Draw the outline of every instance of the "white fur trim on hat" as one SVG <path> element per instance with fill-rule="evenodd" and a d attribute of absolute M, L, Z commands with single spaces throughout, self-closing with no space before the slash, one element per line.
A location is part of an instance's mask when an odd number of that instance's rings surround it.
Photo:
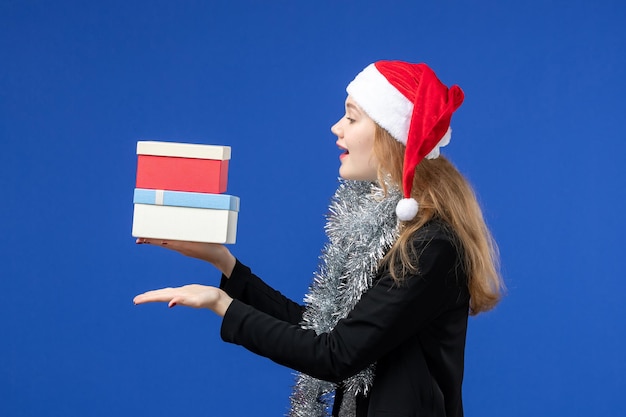
<path fill-rule="evenodd" d="M 371 119 L 386 130 L 397 140 L 406 145 L 414 105 L 388 81 L 378 70 L 375 64 L 371 64 L 361 71 L 347 87 L 347 92 Z"/>

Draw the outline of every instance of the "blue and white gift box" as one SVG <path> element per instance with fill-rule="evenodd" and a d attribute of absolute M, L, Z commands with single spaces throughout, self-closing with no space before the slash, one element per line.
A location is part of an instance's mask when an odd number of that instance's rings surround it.
<path fill-rule="evenodd" d="M 159 239 L 231 244 L 236 242 L 237 223 L 239 208 L 239 198 L 231 195 L 144 189 L 136 188 L 134 194 L 134 209 L 132 235 L 136 237 Z"/>

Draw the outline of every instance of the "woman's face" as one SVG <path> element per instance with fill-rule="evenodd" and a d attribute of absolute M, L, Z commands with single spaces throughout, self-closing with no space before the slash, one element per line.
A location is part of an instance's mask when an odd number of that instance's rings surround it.
<path fill-rule="evenodd" d="M 348 96 L 345 103 L 345 116 L 340 119 L 336 124 L 331 127 L 331 131 L 336 135 L 338 139 L 336 143 L 341 150 L 345 151 L 340 156 L 341 165 L 339 171 L 341 177 L 348 180 L 364 180 L 375 181 L 377 177 L 378 162 L 373 151 L 374 138 L 376 127 L 375 122 Z"/>

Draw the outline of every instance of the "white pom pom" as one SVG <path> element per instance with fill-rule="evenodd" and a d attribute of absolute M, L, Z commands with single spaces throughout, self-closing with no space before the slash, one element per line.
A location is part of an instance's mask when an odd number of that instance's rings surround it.
<path fill-rule="evenodd" d="M 413 219 L 416 215 L 418 211 L 419 206 L 416 200 L 412 198 L 404 198 L 399 201 L 396 207 L 396 214 L 399 220 L 404 221 L 408 221 Z"/>

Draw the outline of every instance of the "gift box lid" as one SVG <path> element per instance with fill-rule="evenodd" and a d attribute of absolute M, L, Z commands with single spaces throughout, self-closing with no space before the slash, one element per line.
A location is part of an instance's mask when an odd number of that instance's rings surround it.
<path fill-rule="evenodd" d="M 136 204 L 143 204 L 173 206 L 201 208 L 233 211 L 238 212 L 240 199 L 235 196 L 223 194 L 213 194 L 190 192 L 185 192 L 162 190 L 146 189 L 136 188 L 134 191 L 134 197 L 133 202 Z"/>
<path fill-rule="evenodd" d="M 209 145 L 171 142 L 149 141 L 137 141 L 137 155 L 167 156 L 172 157 L 190 158 L 220 160 L 230 160 L 231 156 L 231 149 L 229 146 Z"/>

